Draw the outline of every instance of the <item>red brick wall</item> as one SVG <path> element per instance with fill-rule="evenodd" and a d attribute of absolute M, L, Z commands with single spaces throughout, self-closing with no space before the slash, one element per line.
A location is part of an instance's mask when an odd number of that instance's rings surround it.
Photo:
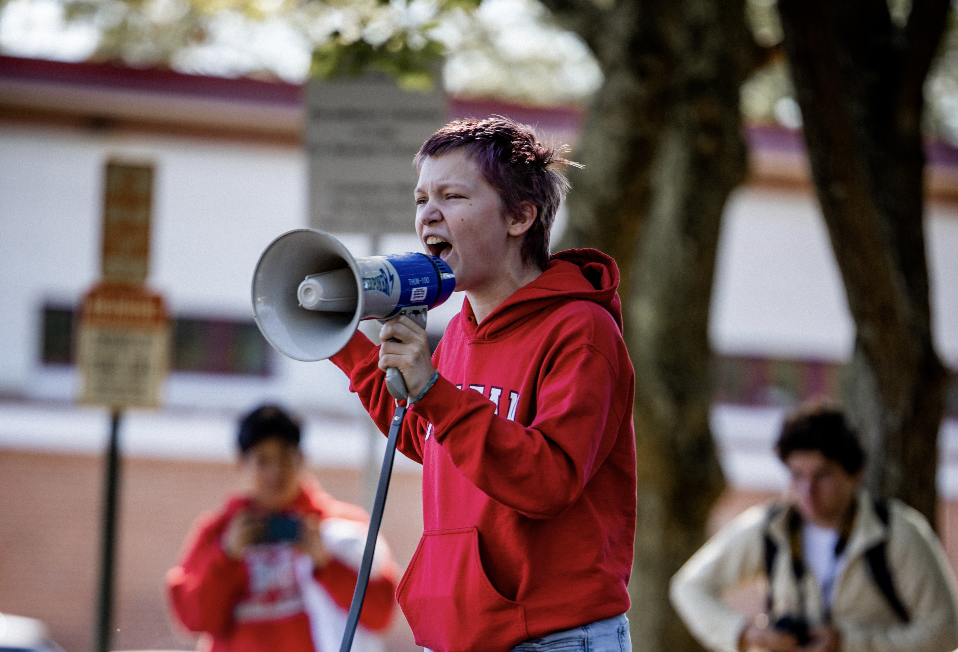
<path fill-rule="evenodd" d="M 47 624 L 53 639 L 70 652 L 94 650 L 99 587 L 100 541 L 105 467 L 100 457 L 0 450 L 0 587 L 0 612 L 39 618 Z M 176 563 L 194 520 L 200 513 L 217 508 L 238 480 L 232 464 L 138 459 L 123 459 L 121 471 L 119 529 L 117 549 L 113 648 L 118 649 L 191 649 L 195 642 L 171 623 L 164 603 L 163 582 L 166 571 Z M 394 471 L 381 531 L 404 569 L 415 550 L 422 527 L 420 475 Z M 326 489 L 340 499 L 362 504 L 363 480 L 357 471 L 324 468 L 314 472 Z M 390 652 L 419 650 L 398 608 L 386 643 Z"/>

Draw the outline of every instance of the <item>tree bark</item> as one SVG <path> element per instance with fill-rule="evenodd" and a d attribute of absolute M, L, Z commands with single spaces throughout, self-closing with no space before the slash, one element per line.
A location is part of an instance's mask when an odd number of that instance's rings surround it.
<path fill-rule="evenodd" d="M 747 162 L 739 115 L 739 87 L 760 59 L 745 21 L 744 0 L 625 0 L 615 3 L 569 0 L 544 0 L 558 18 L 582 35 L 601 64 L 606 80 L 589 109 L 581 142 L 575 156 L 586 167 L 569 175 L 574 189 L 569 198 L 570 224 L 561 247 L 593 246 L 615 257 L 623 279 L 620 290 L 626 314 L 626 339 L 636 371 L 635 429 L 637 442 L 638 510 L 634 566 L 630 585 L 632 642 L 636 652 L 699 650 L 667 600 L 669 578 L 704 541 L 708 516 L 725 484 L 708 423 L 711 398 L 711 353 L 708 338 L 708 318 L 720 221 L 729 193 L 745 179 Z"/>
<path fill-rule="evenodd" d="M 845 399 L 852 418 L 860 430 L 869 458 L 866 474 L 867 486 L 879 496 L 901 497 L 935 523 L 936 503 L 937 438 L 943 413 L 946 373 L 933 347 L 923 219 L 922 87 L 947 21 L 949 0 L 915 0 L 906 26 L 894 25 L 885 0 L 778 0 L 784 38 L 801 111 L 812 173 L 856 328 Z"/>

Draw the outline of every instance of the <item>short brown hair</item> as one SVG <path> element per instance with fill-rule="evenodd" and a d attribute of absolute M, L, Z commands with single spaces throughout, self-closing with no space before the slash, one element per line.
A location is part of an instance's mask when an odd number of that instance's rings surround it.
<path fill-rule="evenodd" d="M 849 474 L 855 474 L 864 467 L 865 455 L 856 433 L 839 407 L 827 401 L 818 401 L 804 404 L 788 415 L 782 427 L 775 449 L 780 460 L 785 463 L 789 455 L 796 451 L 818 451 L 826 458 L 836 462 Z"/>
<path fill-rule="evenodd" d="M 570 187 L 566 178 L 555 165 L 580 165 L 557 155 L 564 148 L 540 143 L 531 127 L 501 116 L 493 116 L 482 120 L 473 119 L 455 120 L 442 127 L 425 142 L 414 158 L 415 169 L 420 170 L 425 158 L 440 155 L 461 147 L 474 159 L 484 178 L 496 191 L 504 208 L 512 214 L 518 214 L 520 203 L 530 202 L 537 208 L 537 218 L 525 235 L 521 250 L 522 262 L 546 269 L 550 255 L 550 234 L 558 207 Z"/>
<path fill-rule="evenodd" d="M 301 425 L 298 419 L 293 417 L 277 405 L 266 404 L 259 407 L 244 416 L 240 421 L 237 439 L 237 444 L 241 454 L 245 455 L 256 445 L 269 438 L 277 438 L 289 445 L 295 447 L 299 447 L 301 436 Z"/>

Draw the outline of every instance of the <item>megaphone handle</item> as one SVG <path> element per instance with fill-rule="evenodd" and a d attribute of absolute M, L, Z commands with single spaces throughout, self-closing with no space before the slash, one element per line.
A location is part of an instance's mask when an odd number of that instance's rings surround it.
<path fill-rule="evenodd" d="M 386 369 L 386 377 L 385 382 L 388 390 L 393 397 L 400 400 L 405 400 L 409 398 L 408 391 L 401 372 L 396 368 L 391 367 Z"/>
<path fill-rule="evenodd" d="M 399 400 L 405 400 L 409 398 L 408 390 L 401 372 L 395 368 L 388 368 L 386 371 L 386 377 L 385 382 L 388 390 L 393 397 Z M 406 315 L 412 319 L 424 329 L 426 328 L 427 312 L 426 306 L 411 306 L 403 308 L 397 315 L 389 319 L 394 319 L 402 315 Z M 382 324 L 390 320 L 380 320 Z"/>
<path fill-rule="evenodd" d="M 350 652 L 368 586 L 378 536 L 389 486 L 398 439 L 407 407 L 397 404 L 387 437 L 387 443 L 373 507 L 363 555 L 341 645 L 340 652 Z"/>

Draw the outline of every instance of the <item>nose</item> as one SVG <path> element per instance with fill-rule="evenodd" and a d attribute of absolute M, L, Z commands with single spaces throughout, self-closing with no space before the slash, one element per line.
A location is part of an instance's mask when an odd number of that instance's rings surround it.
<path fill-rule="evenodd" d="M 792 491 L 797 498 L 804 498 L 806 499 L 810 497 L 812 493 L 812 483 L 811 479 L 805 478 L 792 478 Z"/>
<path fill-rule="evenodd" d="M 442 218 L 442 213 L 434 203 L 430 200 L 417 205 L 417 214 L 416 219 L 419 224 L 425 226 L 440 221 Z"/>

